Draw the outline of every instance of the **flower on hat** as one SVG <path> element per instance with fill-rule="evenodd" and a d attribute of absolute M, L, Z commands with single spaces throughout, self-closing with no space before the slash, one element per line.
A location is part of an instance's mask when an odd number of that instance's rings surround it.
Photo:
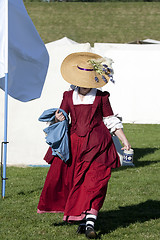
<path fill-rule="evenodd" d="M 108 82 L 105 76 L 106 75 L 110 78 L 108 79 L 114 83 L 116 82 L 113 80 L 113 76 L 114 72 L 112 66 L 113 60 L 109 58 L 104 57 L 106 58 L 92 59 L 88 60 L 88 62 L 92 64 L 94 71 L 102 76 L 103 81 L 106 83 L 108 83 Z M 95 76 L 95 81 L 98 82 L 99 80 L 97 76 Z"/>

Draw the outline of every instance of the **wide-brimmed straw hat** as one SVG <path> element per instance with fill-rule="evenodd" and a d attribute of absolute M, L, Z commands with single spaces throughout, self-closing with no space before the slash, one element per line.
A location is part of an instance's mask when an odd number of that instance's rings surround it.
<path fill-rule="evenodd" d="M 64 80 L 73 85 L 86 88 L 99 88 L 104 86 L 109 80 L 113 81 L 113 76 L 112 78 L 113 73 L 112 64 L 113 61 L 111 59 L 103 58 L 99 55 L 89 52 L 76 52 L 78 53 L 73 53 L 67 56 L 63 61 L 61 65 L 61 73 Z"/>

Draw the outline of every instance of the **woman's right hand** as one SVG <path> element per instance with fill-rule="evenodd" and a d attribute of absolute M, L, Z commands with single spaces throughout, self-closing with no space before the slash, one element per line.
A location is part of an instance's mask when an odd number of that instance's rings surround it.
<path fill-rule="evenodd" d="M 59 108 L 55 113 L 55 122 L 57 122 L 65 120 L 65 118 L 62 112 L 59 112 Z"/>

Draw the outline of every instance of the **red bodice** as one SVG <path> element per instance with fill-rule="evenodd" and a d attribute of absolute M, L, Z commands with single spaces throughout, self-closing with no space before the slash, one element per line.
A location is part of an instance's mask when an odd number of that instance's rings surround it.
<path fill-rule="evenodd" d="M 73 131 L 79 136 L 85 136 L 90 129 L 91 114 L 92 106 L 91 104 L 84 104 L 86 105 L 82 104 L 84 105 L 74 105 L 75 112 L 77 120 L 76 122 L 76 126 L 74 130 Z M 72 132 L 72 129 L 71 130 Z"/>
<path fill-rule="evenodd" d="M 109 100 L 109 93 L 107 92 L 102 92 L 98 90 L 93 104 L 73 105 L 72 94 L 73 96 L 73 91 L 69 91 L 64 93 L 62 102 L 60 108 L 63 109 L 68 115 L 70 112 L 71 120 L 71 133 L 76 132 L 80 136 L 86 135 L 87 131 L 90 132 L 93 128 L 102 124 L 103 117 L 107 117 L 108 116 L 113 115 L 113 113 Z"/>

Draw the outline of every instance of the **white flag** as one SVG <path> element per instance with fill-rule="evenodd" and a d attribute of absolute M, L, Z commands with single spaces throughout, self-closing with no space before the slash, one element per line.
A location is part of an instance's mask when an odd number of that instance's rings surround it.
<path fill-rule="evenodd" d="M 8 94 L 14 98 L 24 102 L 40 97 L 44 83 L 48 68 L 49 60 L 49 56 L 45 46 L 32 22 L 26 10 L 22 0 L 8 0 Z M 6 0 L 0 0 L 0 88 L 4 89 L 5 85 L 4 80 L 4 63 L 5 61 L 4 56 L 4 45 L 6 41 L 4 31 L 5 22 L 4 11 L 4 5 Z"/>

